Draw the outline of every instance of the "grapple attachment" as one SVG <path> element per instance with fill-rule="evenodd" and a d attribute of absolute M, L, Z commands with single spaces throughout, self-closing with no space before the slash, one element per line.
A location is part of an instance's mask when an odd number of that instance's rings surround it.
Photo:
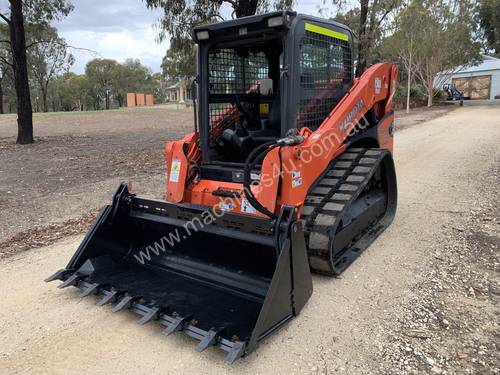
<path fill-rule="evenodd" d="M 225 362 L 230 363 L 253 350 L 260 341 L 298 314 L 312 293 L 312 284 L 301 221 L 297 221 L 294 207 L 285 207 L 276 221 L 228 213 L 206 208 L 172 204 L 164 201 L 140 198 L 129 193 L 126 184 L 121 184 L 115 195 L 112 205 L 104 207 L 96 221 L 66 268 L 49 277 L 46 281 L 61 280 L 60 288 L 76 286 L 82 290 L 81 296 L 98 295 L 98 305 L 114 303 L 113 312 L 129 308 L 141 316 L 139 323 L 144 324 L 154 320 L 163 326 L 165 336 L 180 331 L 199 340 L 195 350 L 201 351 L 211 346 L 216 346 L 228 352 Z"/>

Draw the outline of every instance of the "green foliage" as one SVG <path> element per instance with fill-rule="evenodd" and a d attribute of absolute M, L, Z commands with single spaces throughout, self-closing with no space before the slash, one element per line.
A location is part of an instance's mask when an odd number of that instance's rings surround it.
<path fill-rule="evenodd" d="M 163 60 L 162 67 L 164 78 L 171 83 L 194 76 L 196 72 L 196 52 L 194 44 L 189 35 L 194 26 L 205 23 L 222 21 L 221 8 L 224 3 L 228 4 L 233 10 L 232 17 L 238 17 L 268 12 L 272 10 L 292 8 L 293 0 L 218 0 L 189 0 L 185 1 L 167 0 L 144 0 L 149 8 L 159 8 L 164 10 L 164 15 L 160 23 L 160 30 L 159 39 L 164 40 L 168 35 L 170 39 L 170 46 Z"/>
<path fill-rule="evenodd" d="M 188 39 L 192 28 L 198 24 L 219 21 L 223 19 L 221 12 L 221 7 L 225 4 L 229 5 L 233 10 L 232 17 L 241 17 L 269 11 L 273 9 L 287 9 L 292 7 L 294 0 L 277 0 L 273 1 L 267 0 L 186 0 L 182 1 L 174 0 L 144 0 L 148 8 L 155 8 L 164 10 L 164 15 L 160 23 L 160 27 L 161 31 L 159 37 L 161 41 L 168 36 L 173 39 Z"/>
<path fill-rule="evenodd" d="M 0 34 L 2 35 L 0 55 L 0 112 L 4 112 L 4 100 L 6 96 L 9 113 L 16 105 L 19 117 L 19 128 L 18 141 L 22 138 L 22 143 L 31 143 L 33 139 L 32 134 L 32 106 L 30 100 L 31 95 L 30 88 L 27 56 L 30 51 L 24 52 L 34 46 L 38 46 L 31 56 L 31 64 L 37 68 L 36 73 L 40 76 L 45 72 L 45 77 L 60 73 L 63 69 L 61 61 L 64 60 L 67 65 L 72 65 L 72 57 L 67 54 L 65 47 L 58 48 L 66 43 L 61 39 L 50 38 L 52 52 L 47 50 L 43 59 L 39 44 L 41 35 L 39 31 L 50 30 L 50 23 L 55 20 L 60 20 L 69 14 L 73 8 L 72 2 L 68 0 L 24 0 L 20 2 L 10 2 L 10 11 L 17 10 L 20 16 L 15 19 L 10 14 L 0 11 Z M 37 87 L 43 91 L 45 107 L 47 107 L 46 102 L 48 83 Z M 38 42 L 24 45 L 24 40 L 31 41 L 36 40 Z M 16 67 L 16 74 L 14 78 L 12 67 Z M 14 79 L 18 81 L 14 86 Z M 17 98 L 24 99 L 17 102 Z M 52 43 L 57 39 L 58 43 Z M 49 77 L 46 82 L 50 81 Z"/>
<path fill-rule="evenodd" d="M 89 81 L 85 75 L 78 75 L 72 72 L 68 72 L 54 79 L 49 89 L 49 109 L 53 111 L 72 111 L 93 109 L 93 99 L 91 96 L 91 89 Z"/>
<path fill-rule="evenodd" d="M 478 12 L 479 23 L 484 35 L 488 51 L 494 51 L 497 56 L 500 57 L 500 4 L 498 0 L 480 0 Z"/>
<path fill-rule="evenodd" d="M 180 80 L 196 76 L 196 49 L 194 43 L 191 41 L 187 40 L 180 43 L 175 43 L 168 49 L 161 66 L 163 75 L 167 81 L 172 84 Z"/>
<path fill-rule="evenodd" d="M 361 0 L 354 2 L 346 0 L 332 0 L 333 5 L 336 5 L 339 9 L 334 19 L 339 22 L 349 26 L 356 36 L 354 47 L 353 56 L 357 59 L 356 76 L 361 75 L 369 64 L 378 57 L 376 51 L 384 35 L 390 31 L 392 22 L 390 16 L 400 11 L 405 3 L 403 0 Z M 347 11 L 342 11 L 347 7 Z"/>
<path fill-rule="evenodd" d="M 104 59 L 94 59 L 88 63 L 85 70 L 85 74 L 88 81 L 89 91 L 89 97 L 92 98 L 92 105 L 93 109 L 101 109 L 104 101 L 105 107 L 103 108 L 109 109 L 114 103 L 120 107 L 124 106 L 125 96 L 127 92 L 139 92 L 154 93 L 156 88 L 155 85 L 156 80 L 152 76 L 150 69 L 142 65 L 139 60 L 129 59 L 122 64 L 114 60 Z"/>
<path fill-rule="evenodd" d="M 69 52 L 69 48 L 64 39 L 58 36 L 57 30 L 51 26 L 44 27 L 36 26 L 37 32 L 31 32 L 30 36 L 36 40 L 29 42 L 28 56 L 29 70 L 31 77 L 37 82 L 37 89 L 41 92 L 43 111 L 48 113 L 48 89 L 52 79 L 56 76 L 68 72 L 70 68 L 74 63 L 74 56 Z"/>
<path fill-rule="evenodd" d="M 25 22 L 33 24 L 43 24 L 47 25 L 54 20 L 60 20 L 69 14 L 74 8 L 72 1 L 64 0 L 23 0 L 23 11 L 25 19 Z"/>
<path fill-rule="evenodd" d="M 428 105 L 432 105 L 432 98 L 438 93 L 437 89 L 452 71 L 459 66 L 475 63 L 480 56 L 480 43 L 474 40 L 474 34 L 476 30 L 474 19 L 474 8 L 475 2 L 471 0 L 457 0 L 453 1 L 441 0 L 412 0 L 408 6 L 396 17 L 395 30 L 393 34 L 385 39 L 380 47 L 380 52 L 385 56 L 399 61 L 404 71 L 413 73 L 418 83 L 427 89 Z M 436 78 L 437 73 L 441 74 Z"/>
<path fill-rule="evenodd" d="M 215 21 L 219 14 L 223 1 L 213 0 L 188 0 L 184 1 L 170 0 L 144 0 L 149 8 L 159 8 L 164 10 L 164 15 L 160 23 L 160 30 L 159 39 L 164 40 L 168 36 L 174 39 L 186 39 L 189 35 L 191 30 L 195 25 L 206 22 Z"/>
<path fill-rule="evenodd" d="M 113 85 L 117 85 L 116 79 L 119 71 L 119 65 L 115 60 L 105 59 L 95 59 L 86 64 L 85 72 L 90 84 L 91 95 L 93 99 L 93 105 L 94 109 L 101 109 L 101 104 L 103 100 L 105 103 L 105 109 L 110 109 L 110 104 L 111 92 Z"/>

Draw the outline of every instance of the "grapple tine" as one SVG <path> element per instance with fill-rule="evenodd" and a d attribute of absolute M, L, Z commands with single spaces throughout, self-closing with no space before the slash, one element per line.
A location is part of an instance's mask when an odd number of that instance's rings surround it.
<path fill-rule="evenodd" d="M 59 289 L 63 289 L 72 285 L 74 285 L 80 280 L 86 277 L 77 273 L 75 273 L 72 275 L 61 284 L 58 287 Z"/>
<path fill-rule="evenodd" d="M 233 346 L 223 361 L 227 364 L 231 364 L 239 358 L 245 353 L 245 343 L 243 342 L 238 341 L 233 343 Z"/>
<path fill-rule="evenodd" d="M 118 292 L 119 291 L 112 291 L 108 293 L 110 294 L 105 295 L 101 300 L 97 302 L 97 305 L 100 306 L 106 305 L 107 303 L 111 302 L 111 300 L 117 296 Z"/>
<path fill-rule="evenodd" d="M 159 319 L 160 315 L 160 309 L 155 307 L 154 307 L 150 309 L 149 312 L 144 315 L 141 319 L 137 321 L 138 324 L 143 325 L 153 320 L 155 320 Z"/>
<path fill-rule="evenodd" d="M 92 294 L 97 294 L 99 290 L 100 286 L 100 284 L 96 283 L 94 283 L 92 284 L 80 294 L 80 298 L 83 298 L 88 296 Z"/>
<path fill-rule="evenodd" d="M 216 345 L 220 337 L 225 330 L 225 328 L 220 328 L 222 329 L 210 329 L 204 337 L 198 344 L 195 348 L 196 351 L 201 352 L 208 348 L 210 346 Z"/>
<path fill-rule="evenodd" d="M 51 282 L 57 280 L 63 280 L 63 277 L 68 273 L 74 272 L 73 270 L 61 269 L 55 273 L 44 280 L 46 282 Z"/>
<path fill-rule="evenodd" d="M 133 303 L 143 298 L 141 297 L 143 296 L 138 296 L 134 297 L 130 296 L 124 296 L 120 301 L 112 310 L 112 312 L 118 312 L 126 308 L 128 309 L 131 308 Z"/>
<path fill-rule="evenodd" d="M 183 329 L 185 324 L 189 321 L 193 319 L 192 315 L 183 318 L 181 317 L 173 317 L 174 321 L 162 332 L 164 335 L 168 336 L 177 331 L 182 331 Z"/>

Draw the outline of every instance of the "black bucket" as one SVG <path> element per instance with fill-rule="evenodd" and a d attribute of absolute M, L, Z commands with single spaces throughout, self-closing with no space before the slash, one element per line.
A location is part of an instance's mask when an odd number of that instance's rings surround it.
<path fill-rule="evenodd" d="M 229 353 L 225 361 L 230 363 L 254 349 L 258 342 L 297 315 L 312 293 L 312 284 L 301 221 L 297 221 L 294 208 L 284 208 L 276 221 L 204 209 L 136 197 L 129 193 L 126 185 L 122 184 L 115 195 L 113 205 L 105 207 L 66 268 L 46 280 L 62 280 L 61 288 L 72 285 L 82 288 L 82 295 L 98 294 L 101 298 L 99 304 L 116 303 L 113 312 L 129 308 L 142 315 L 140 323 L 156 320 L 166 327 L 164 333 L 168 335 L 176 331 L 182 331 L 200 341 L 196 348 L 199 352 L 210 346 L 217 346 Z"/>

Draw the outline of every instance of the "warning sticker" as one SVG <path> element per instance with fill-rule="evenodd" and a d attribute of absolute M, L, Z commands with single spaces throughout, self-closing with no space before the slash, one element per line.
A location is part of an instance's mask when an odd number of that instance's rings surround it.
<path fill-rule="evenodd" d="M 251 180 L 254 181 L 259 181 L 260 179 L 260 173 L 251 173 Z"/>
<path fill-rule="evenodd" d="M 292 181 L 292 188 L 295 188 L 301 185 L 302 185 L 303 181 L 302 178 L 297 178 Z"/>
<path fill-rule="evenodd" d="M 241 211 L 245 213 L 254 214 L 257 212 L 255 208 L 245 199 L 244 198 L 241 202 Z"/>
<path fill-rule="evenodd" d="M 220 202 L 219 203 L 219 208 L 223 211 L 232 211 L 234 208 L 234 206 L 232 202 L 228 202 L 222 201 Z"/>
<path fill-rule="evenodd" d="M 170 172 L 170 177 L 169 181 L 172 182 L 179 182 L 180 171 L 181 167 L 181 161 L 178 159 L 174 159 L 172 162 L 172 164 Z"/>
<path fill-rule="evenodd" d="M 382 80 L 379 78 L 375 78 L 375 94 L 380 94 L 382 86 Z"/>
<path fill-rule="evenodd" d="M 269 113 L 269 104 L 267 103 L 261 103 L 260 106 L 260 113 L 264 115 L 270 114 Z"/>

